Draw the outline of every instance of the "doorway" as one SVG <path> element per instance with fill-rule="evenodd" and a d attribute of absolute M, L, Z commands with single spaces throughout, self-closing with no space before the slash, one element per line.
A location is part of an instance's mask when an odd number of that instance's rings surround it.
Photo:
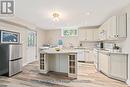
<path fill-rule="evenodd" d="M 27 35 L 28 35 L 27 40 L 27 62 L 30 63 L 37 60 L 37 32 L 36 31 L 28 30 Z"/>

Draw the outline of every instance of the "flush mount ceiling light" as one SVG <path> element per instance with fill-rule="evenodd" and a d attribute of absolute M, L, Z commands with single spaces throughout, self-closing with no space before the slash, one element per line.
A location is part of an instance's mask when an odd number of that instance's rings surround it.
<path fill-rule="evenodd" d="M 60 13 L 58 12 L 54 12 L 52 13 L 53 21 L 58 22 L 60 19 Z"/>
<path fill-rule="evenodd" d="M 85 14 L 89 16 L 91 13 L 92 12 L 88 12 Z"/>

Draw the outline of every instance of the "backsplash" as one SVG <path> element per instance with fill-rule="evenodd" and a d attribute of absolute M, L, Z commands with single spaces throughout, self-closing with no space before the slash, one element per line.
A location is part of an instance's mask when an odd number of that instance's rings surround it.
<path fill-rule="evenodd" d="M 104 49 L 113 49 L 114 43 L 104 43 Z"/>
<path fill-rule="evenodd" d="M 98 43 L 94 42 L 82 42 L 82 47 L 86 47 L 88 49 L 92 50 L 94 47 L 95 49 Z"/>
<path fill-rule="evenodd" d="M 117 47 L 118 46 L 120 49 L 118 50 L 122 51 L 122 46 L 120 42 L 104 42 L 104 49 L 112 51 L 115 49 L 113 49 L 114 45 L 115 43 Z"/>

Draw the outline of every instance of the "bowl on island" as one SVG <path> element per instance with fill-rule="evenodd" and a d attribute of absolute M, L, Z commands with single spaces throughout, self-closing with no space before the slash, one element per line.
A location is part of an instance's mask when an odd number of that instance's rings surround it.
<path fill-rule="evenodd" d="M 60 48 L 55 48 L 56 51 L 60 51 Z"/>

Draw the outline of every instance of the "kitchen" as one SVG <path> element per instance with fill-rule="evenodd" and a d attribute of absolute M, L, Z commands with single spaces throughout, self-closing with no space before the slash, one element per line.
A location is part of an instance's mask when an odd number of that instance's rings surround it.
<path fill-rule="evenodd" d="M 122 1 L 122 6 L 117 6 L 118 9 L 114 10 L 114 5 L 112 5 L 111 12 L 106 12 L 105 14 L 105 10 L 109 11 L 107 6 L 104 6 L 104 9 L 98 8 L 100 9 L 100 13 L 104 10 L 104 19 L 101 14 L 97 13 L 92 10 L 87 11 L 83 17 L 82 11 L 78 9 L 74 14 L 70 12 L 72 14 L 70 18 L 65 12 L 61 10 L 55 11 L 55 8 L 49 12 L 44 9 L 43 13 L 40 13 L 44 15 L 43 19 L 39 16 L 39 11 L 36 15 L 35 11 L 40 10 L 35 8 L 34 2 L 38 6 L 44 3 L 41 1 L 35 1 L 32 3 L 32 8 L 28 8 L 26 10 L 26 12 L 20 13 L 23 12 L 19 10 L 22 6 L 25 1 L 16 1 L 16 17 L 1 17 L 0 21 L 0 25 L 1 31 L 5 32 L 6 36 L 1 36 L 5 34 L 0 34 L 1 38 L 0 45 L 2 50 L 2 44 L 9 44 L 14 45 L 18 44 L 23 47 L 16 50 L 16 46 L 15 51 L 11 51 L 8 48 L 10 55 L 16 55 L 18 51 L 19 56 L 16 57 L 22 59 L 19 63 L 15 64 L 10 69 L 10 62 L 6 61 L 8 66 L 8 70 L 4 74 L 0 66 L 0 75 L 7 75 L 7 77 L 0 77 L 0 86 L 17 87 L 15 86 L 26 87 L 39 87 L 44 86 L 69 87 L 69 86 L 76 87 L 113 87 L 111 86 L 118 87 L 128 87 L 130 84 L 130 65 L 129 54 L 130 50 L 129 49 L 130 33 L 129 29 L 130 21 L 130 5 L 127 5 L 129 1 L 123 5 L 123 0 Z M 2 37 L 11 36 L 16 35 L 18 40 L 9 40 Z M 88 7 L 82 3 L 85 1 L 79 1 L 75 3 L 80 2 L 82 4 L 78 8 L 83 9 L 82 5 Z M 36 19 L 34 15 L 31 16 L 27 14 L 33 12 L 37 17 Z M 11 71 L 9 70 L 14 70 L 13 74 L 10 75 Z M 113 1 L 108 1 L 110 6 Z M 96 21 L 102 18 L 102 22 Z M 29 6 L 25 4 L 25 8 Z M 1 51 L 0 55 L 4 55 Z M 14 61 L 18 59 L 16 59 L 8 61 Z M 1 60 L 1 64 L 5 65 L 4 64 Z M 30 3 L 28 0 L 26 3 Z M 107 3 L 104 0 L 103 3 Z M 3 80 L 6 83 L 2 83 Z M 6 82 L 8 80 L 9 84 Z M 44 21 L 43 23 L 40 21 Z M 66 22 L 64 21 L 69 20 Z"/>

